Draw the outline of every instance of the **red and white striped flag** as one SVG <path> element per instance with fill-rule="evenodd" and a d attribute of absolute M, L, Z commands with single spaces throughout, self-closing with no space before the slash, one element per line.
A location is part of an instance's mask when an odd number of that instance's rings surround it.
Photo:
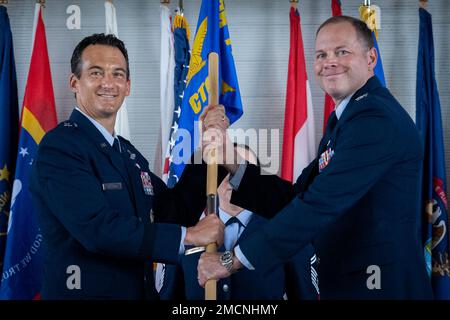
<path fill-rule="evenodd" d="M 311 93 L 308 79 L 306 69 L 302 36 L 299 12 L 296 8 L 291 7 L 290 16 L 290 46 L 286 100 L 282 163 L 281 178 L 292 182 L 295 181 L 303 169 L 314 159 L 316 150 L 314 124 Z"/>

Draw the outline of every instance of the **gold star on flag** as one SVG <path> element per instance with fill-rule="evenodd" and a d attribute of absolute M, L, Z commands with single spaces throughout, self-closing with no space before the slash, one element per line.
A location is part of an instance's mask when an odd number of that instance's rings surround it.
<path fill-rule="evenodd" d="M 4 169 L 0 169 L 0 181 L 5 180 L 9 181 L 9 176 L 10 174 L 8 170 L 7 169 L 6 163 L 3 168 Z"/>

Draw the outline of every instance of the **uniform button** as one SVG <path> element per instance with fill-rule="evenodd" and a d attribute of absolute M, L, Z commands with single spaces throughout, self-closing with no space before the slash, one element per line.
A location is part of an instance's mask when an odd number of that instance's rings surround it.
<path fill-rule="evenodd" d="M 137 219 L 141 222 L 142 222 L 142 218 L 140 217 Z"/>
<path fill-rule="evenodd" d="M 229 290 L 229 286 L 226 284 L 223 285 L 223 290 L 224 292 L 228 292 Z"/>

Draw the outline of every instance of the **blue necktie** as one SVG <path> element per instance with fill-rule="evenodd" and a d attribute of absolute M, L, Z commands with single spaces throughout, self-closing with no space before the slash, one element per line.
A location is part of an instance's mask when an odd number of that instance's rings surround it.
<path fill-rule="evenodd" d="M 330 115 L 327 122 L 326 130 L 322 139 L 319 146 L 318 153 L 319 156 L 325 151 L 328 141 L 330 138 L 332 132 L 336 125 L 338 120 L 335 111 L 333 111 Z"/>
<path fill-rule="evenodd" d="M 232 217 L 226 222 L 225 226 L 224 245 L 226 250 L 230 250 L 233 249 L 239 237 L 240 230 L 241 226 L 243 226 L 239 219 L 236 217 Z"/>
<path fill-rule="evenodd" d="M 333 130 L 337 123 L 337 117 L 335 111 L 333 111 L 330 115 L 327 122 L 327 125 L 325 134 L 330 134 Z"/>

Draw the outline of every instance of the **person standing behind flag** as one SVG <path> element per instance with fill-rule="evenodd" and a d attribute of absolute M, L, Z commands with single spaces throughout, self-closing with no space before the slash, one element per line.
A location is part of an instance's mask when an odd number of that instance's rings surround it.
<path fill-rule="evenodd" d="M 233 274 L 229 278 L 221 279 L 217 284 L 217 300 L 254 300 L 258 299 L 271 300 L 281 300 L 286 297 L 290 300 L 317 300 L 319 296 L 319 286 L 317 274 L 317 261 L 313 247 L 309 245 L 303 249 L 285 264 L 275 269 L 268 275 L 253 271 L 247 270 Z M 223 247 L 218 249 L 220 251 L 232 249 L 236 243 L 246 238 L 265 224 L 267 219 L 230 203 L 232 188 L 229 182 L 229 175 L 220 184 L 217 189 L 219 206 L 218 211 L 219 217 L 225 225 L 224 242 Z M 172 284 L 172 287 L 163 286 L 161 297 L 173 299 L 204 300 L 205 290 L 199 286 L 196 271 L 201 252 L 180 256 L 180 260 L 175 271 L 166 276 L 166 281 Z M 253 164 L 259 164 L 257 157 L 249 147 L 245 145 L 234 144 L 235 149 L 243 159 Z M 166 294 L 165 289 L 171 292 L 170 296 Z"/>
<path fill-rule="evenodd" d="M 42 299 L 157 299 L 158 295 L 154 287 L 152 261 L 177 262 L 179 253 L 184 253 L 184 245 L 205 245 L 212 242 L 222 243 L 224 225 L 214 214 L 197 223 L 201 211 L 206 204 L 206 165 L 188 165 L 184 175 L 175 188 L 169 190 L 164 183 L 148 169 L 148 162 L 129 141 L 115 134 L 114 129 L 117 112 L 130 91 L 129 65 L 127 51 L 122 41 L 113 35 L 95 34 L 83 39 L 75 48 L 71 61 L 70 88 L 75 94 L 77 104 L 69 119 L 47 133 L 42 140 L 30 176 L 30 188 L 42 231 L 45 254 Z M 187 229 L 173 223 L 187 225 Z"/>
<path fill-rule="evenodd" d="M 248 164 L 227 163 L 223 165 L 232 175 L 230 182 L 234 190 L 230 202 L 272 219 L 260 229 L 242 241 L 231 251 L 224 253 L 203 253 L 198 267 L 200 285 L 204 285 L 207 280 L 227 277 L 243 267 L 265 273 L 282 264 L 309 243 L 313 243 L 318 257 L 321 299 L 429 299 L 433 296 L 426 271 L 418 233 L 419 219 L 419 176 L 423 158 L 418 132 L 411 118 L 373 73 L 378 59 L 371 32 L 363 21 L 347 16 L 329 18 L 319 28 L 316 34 L 314 69 L 320 87 L 331 96 L 337 105 L 335 113 L 330 116 L 325 134 L 320 143 L 316 159 L 305 169 L 294 185 L 274 175 L 261 175 L 259 167 Z M 212 106 L 203 114 L 205 129 L 217 129 L 220 121 L 214 121 L 224 115 L 222 109 Z M 217 146 L 205 140 L 206 148 Z"/>

